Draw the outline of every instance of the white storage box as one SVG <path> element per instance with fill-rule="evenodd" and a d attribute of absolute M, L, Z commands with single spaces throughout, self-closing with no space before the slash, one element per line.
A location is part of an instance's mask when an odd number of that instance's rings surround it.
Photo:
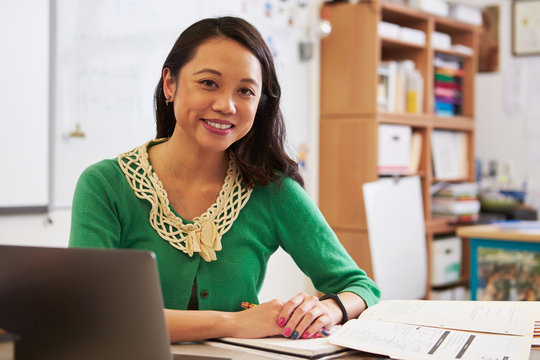
<path fill-rule="evenodd" d="M 431 38 L 432 46 L 437 49 L 442 50 L 450 50 L 452 45 L 451 43 L 451 39 L 450 35 L 446 34 L 447 33 L 437 32 L 436 31 L 431 33 Z"/>
<path fill-rule="evenodd" d="M 465 22 L 474 25 L 482 25 L 482 11 L 478 8 L 462 4 L 450 4 L 450 17 L 451 17 L 459 21 Z"/>
<path fill-rule="evenodd" d="M 404 27 L 401 27 L 400 32 L 400 39 L 403 41 L 416 44 L 419 45 L 425 45 L 426 41 L 426 35 L 423 31 L 416 29 Z"/>
<path fill-rule="evenodd" d="M 410 6 L 426 12 L 444 17 L 448 17 L 449 13 L 449 5 L 443 0 L 409 0 L 409 4 Z"/>
<path fill-rule="evenodd" d="M 432 243 L 432 252 L 431 273 L 432 285 L 439 286 L 458 281 L 460 279 L 461 271 L 461 257 L 462 253 L 461 246 L 461 240 L 459 237 L 437 238 Z"/>
<path fill-rule="evenodd" d="M 378 34 L 380 37 L 394 39 L 399 39 L 400 35 L 400 29 L 401 29 L 399 25 L 387 22 L 380 21 L 378 24 Z"/>
<path fill-rule="evenodd" d="M 411 142 L 412 130 L 410 126 L 385 124 L 380 124 L 378 128 L 378 173 L 381 175 L 402 175 L 407 174 L 409 167 Z"/>

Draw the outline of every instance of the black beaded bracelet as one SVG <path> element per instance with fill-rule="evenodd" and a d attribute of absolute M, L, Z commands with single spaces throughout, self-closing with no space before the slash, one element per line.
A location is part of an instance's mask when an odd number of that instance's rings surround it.
<path fill-rule="evenodd" d="M 330 293 L 322 296 L 319 300 L 322 301 L 328 299 L 333 299 L 337 304 L 342 312 L 343 316 L 342 318 L 341 325 L 345 324 L 348 320 L 348 314 L 346 309 L 338 295 Z"/>

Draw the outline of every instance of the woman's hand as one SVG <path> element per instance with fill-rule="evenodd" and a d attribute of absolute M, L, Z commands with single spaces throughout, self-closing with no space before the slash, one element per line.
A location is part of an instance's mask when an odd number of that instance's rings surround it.
<path fill-rule="evenodd" d="M 342 317 L 341 311 L 338 306 L 332 306 L 326 301 L 322 302 L 316 297 L 304 293 L 300 293 L 285 303 L 279 315 L 278 322 L 282 335 L 291 339 L 319 337 L 323 328 L 328 329 L 339 323 Z M 323 332 L 322 335 L 329 335 Z"/>
<path fill-rule="evenodd" d="M 248 309 L 234 313 L 235 331 L 232 337 L 249 338 L 259 338 L 281 334 L 282 330 L 278 325 L 278 318 L 282 311 L 284 303 L 279 300 L 273 300 Z"/>

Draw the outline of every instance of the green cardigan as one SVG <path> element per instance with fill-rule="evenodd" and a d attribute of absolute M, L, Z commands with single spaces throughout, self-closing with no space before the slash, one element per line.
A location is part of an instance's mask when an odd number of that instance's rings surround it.
<path fill-rule="evenodd" d="M 248 202 L 240 212 L 232 227 L 222 238 L 223 250 L 216 252 L 217 261 L 205 262 L 197 252 L 191 257 L 173 247 L 159 236 L 149 223 L 150 202 L 137 198 L 127 181 L 116 159 L 102 161 L 87 168 L 79 179 L 73 201 L 71 230 L 69 247 L 127 248 L 152 250 L 156 255 L 165 307 L 171 309 L 186 309 L 195 280 L 198 291 L 198 305 L 200 310 L 238 311 L 242 301 L 258 303 L 257 295 L 263 285 L 268 259 L 280 246 L 289 253 L 299 267 L 312 281 L 315 287 L 323 293 L 336 293 L 351 291 L 362 297 L 369 307 L 380 300 L 380 289 L 356 264 L 342 246 L 316 206 L 298 183 L 289 178 L 263 186 L 258 186 L 254 189 Z"/>

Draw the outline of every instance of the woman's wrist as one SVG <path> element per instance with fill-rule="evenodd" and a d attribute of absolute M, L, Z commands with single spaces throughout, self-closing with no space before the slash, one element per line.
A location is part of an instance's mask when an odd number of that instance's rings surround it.
<path fill-rule="evenodd" d="M 332 294 L 327 294 L 318 299 L 330 310 L 332 319 L 334 324 L 340 324 L 346 322 L 348 319 L 347 311 L 346 310 L 338 295 Z"/>

